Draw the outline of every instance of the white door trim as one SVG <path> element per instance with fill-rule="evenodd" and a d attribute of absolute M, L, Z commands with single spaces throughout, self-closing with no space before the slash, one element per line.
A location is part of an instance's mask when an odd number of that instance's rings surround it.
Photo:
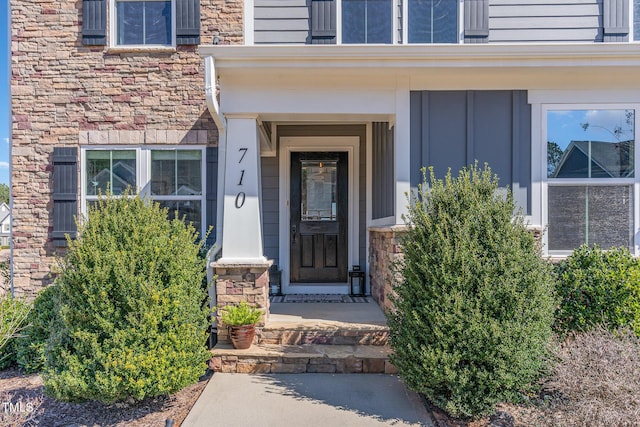
<path fill-rule="evenodd" d="M 345 294 L 349 292 L 348 283 L 344 283 L 321 285 L 290 285 L 290 164 L 292 152 L 348 152 L 348 189 L 349 193 L 348 212 L 348 231 L 347 235 L 348 245 L 348 268 L 355 264 L 359 264 L 359 187 L 358 183 L 359 173 L 359 158 L 360 142 L 358 136 L 338 137 L 312 137 L 280 137 L 279 178 L 279 256 L 282 273 L 282 284 L 284 293 L 328 293 Z"/>

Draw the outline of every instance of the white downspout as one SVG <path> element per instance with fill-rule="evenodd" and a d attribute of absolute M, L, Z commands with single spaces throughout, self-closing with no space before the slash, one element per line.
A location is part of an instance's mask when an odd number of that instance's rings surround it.
<path fill-rule="evenodd" d="M 210 283 L 214 280 L 214 272 L 211 266 L 221 249 L 223 224 L 224 194 L 224 181 L 226 165 L 226 128 L 225 119 L 221 116 L 219 104 L 217 98 L 217 81 L 215 69 L 215 62 L 213 56 L 208 56 L 204 58 L 205 64 L 205 92 L 207 107 L 218 129 L 218 162 L 217 199 L 217 215 L 216 220 L 215 241 L 207 254 L 207 282 Z M 213 307 L 217 304 L 215 285 L 209 287 L 210 306 Z M 213 316 L 212 330 L 216 331 L 217 327 L 216 316 Z"/>

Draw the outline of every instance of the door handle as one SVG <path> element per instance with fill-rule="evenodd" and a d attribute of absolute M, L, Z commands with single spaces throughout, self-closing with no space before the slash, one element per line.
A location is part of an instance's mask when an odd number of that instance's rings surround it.
<path fill-rule="evenodd" d="M 295 243 L 296 239 L 297 227 L 295 224 L 291 226 L 292 240 L 293 243 Z"/>

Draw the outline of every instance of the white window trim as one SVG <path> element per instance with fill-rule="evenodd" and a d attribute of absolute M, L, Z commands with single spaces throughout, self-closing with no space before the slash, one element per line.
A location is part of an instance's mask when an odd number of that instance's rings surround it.
<path fill-rule="evenodd" d="M 117 33 L 116 2 L 137 1 L 154 1 L 152 0 L 109 0 L 109 27 L 110 47 L 113 48 L 139 49 L 143 50 L 146 49 L 151 50 L 161 48 L 175 48 L 177 44 L 176 41 L 176 0 L 169 0 L 171 3 L 171 15 L 172 37 L 171 44 L 166 45 L 162 44 L 153 44 L 131 45 L 125 44 L 121 45 L 117 43 Z"/>
<path fill-rule="evenodd" d="M 84 217 L 88 216 L 87 201 L 97 200 L 99 196 L 90 196 L 86 195 L 87 184 L 86 173 L 86 164 L 87 166 L 86 153 L 89 151 L 136 151 L 136 189 L 142 196 L 150 198 L 157 201 L 170 200 L 186 200 L 201 201 L 201 229 L 197 230 L 203 239 L 207 232 L 206 203 L 206 178 L 207 174 L 206 167 L 206 147 L 199 145 L 169 145 L 155 146 L 97 145 L 81 147 L 81 163 L 80 167 L 81 179 L 81 212 Z M 202 152 L 201 161 L 201 184 L 202 194 L 193 196 L 189 195 L 160 195 L 151 196 L 149 184 L 151 177 L 151 152 L 161 150 L 171 151 L 188 150 L 198 150 Z"/>
<path fill-rule="evenodd" d="M 547 115 L 548 111 L 575 110 L 622 110 L 629 109 L 635 111 L 634 128 L 634 143 L 637 144 L 638 134 L 637 118 L 640 111 L 640 103 L 615 103 L 597 102 L 585 103 L 581 99 L 579 103 L 557 103 L 557 98 L 554 103 L 542 103 L 532 105 L 532 128 L 536 130 L 532 135 L 532 177 L 533 187 L 532 200 L 536 200 L 536 192 L 540 197 L 539 213 L 532 211 L 534 218 L 538 214 L 541 221 L 543 230 L 547 230 L 549 224 L 548 215 L 548 195 L 549 179 L 547 175 Z M 638 165 L 640 165 L 640 150 L 634 149 L 634 178 L 551 178 L 552 186 L 574 185 L 609 186 L 631 186 L 634 198 L 633 215 L 633 242 L 632 253 L 636 256 L 640 255 L 640 177 L 638 171 Z M 548 256 L 562 258 L 570 255 L 573 251 L 550 251 L 548 247 L 548 235 L 546 231 L 543 235 L 543 254 Z M 530 92 L 530 99 L 544 96 L 544 92 L 536 93 Z M 603 93 L 599 93 L 593 98 L 602 98 Z M 540 187 L 536 188 L 535 181 L 540 183 Z M 584 93 L 577 97 L 584 98 Z"/>
<path fill-rule="evenodd" d="M 432 43 L 408 43 L 408 0 L 391 0 L 392 6 L 391 16 L 392 22 L 392 36 L 390 45 L 402 44 L 421 45 L 432 45 Z M 336 44 L 342 45 L 342 0 L 336 0 Z M 464 43 L 464 0 L 458 0 L 458 44 Z M 399 22 L 398 18 L 399 2 L 401 2 L 402 10 L 402 41 L 398 40 Z M 248 0 L 247 3 L 253 4 L 253 0 Z M 453 45 L 457 43 L 444 43 L 447 45 Z M 354 43 L 349 43 L 346 45 L 359 45 Z"/>

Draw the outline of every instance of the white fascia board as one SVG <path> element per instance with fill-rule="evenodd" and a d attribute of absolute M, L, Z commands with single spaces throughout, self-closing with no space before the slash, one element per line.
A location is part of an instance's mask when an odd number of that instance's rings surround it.
<path fill-rule="evenodd" d="M 218 68 L 268 67 L 283 68 L 333 68 L 356 67 L 393 68 L 433 67 L 442 68 L 459 67 L 464 68 L 475 67 L 561 67 L 640 66 L 640 44 L 632 43 L 607 43 L 559 44 L 482 44 L 436 45 L 267 45 L 252 46 L 232 45 L 200 45 L 199 52 L 202 57 L 215 56 Z"/>

